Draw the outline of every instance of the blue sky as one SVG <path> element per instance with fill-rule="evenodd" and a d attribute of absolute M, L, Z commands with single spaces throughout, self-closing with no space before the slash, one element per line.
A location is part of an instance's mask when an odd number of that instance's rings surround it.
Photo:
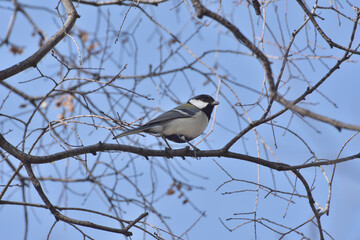
<path fill-rule="evenodd" d="M 231 232 L 226 229 L 221 221 L 229 228 L 235 228 L 245 222 L 241 220 L 225 220 L 229 218 L 252 218 L 253 215 L 235 214 L 255 211 L 263 223 L 271 221 L 295 228 L 313 215 L 306 198 L 293 197 L 294 204 L 261 190 L 256 193 L 257 183 L 291 193 L 296 179 L 291 173 L 277 172 L 244 161 L 224 158 L 180 159 L 145 158 L 125 153 L 113 152 L 87 156 L 89 169 L 97 162 L 105 162 L 97 167 L 96 174 L 112 172 L 106 164 L 116 169 L 125 168 L 124 175 L 140 174 L 135 180 L 143 192 L 149 194 L 154 190 L 154 207 L 165 217 L 167 223 L 176 235 L 182 235 L 205 211 L 205 214 L 184 238 L 195 239 L 254 239 L 254 223 L 248 223 Z M 81 16 L 73 29 L 74 36 L 80 48 L 81 56 L 85 58 L 88 41 L 83 46 L 76 34 L 79 30 L 87 30 L 90 38 L 104 46 L 107 38 L 108 49 L 104 55 L 107 59 L 102 66 L 101 74 L 115 76 L 126 63 L 128 65 L 122 76 L 148 74 L 150 66 L 155 70 L 172 51 L 177 53 L 163 66 L 163 71 L 185 66 L 195 58 L 177 44 L 168 44 L 172 37 L 157 27 L 137 9 L 120 6 L 102 7 L 98 16 L 98 8 L 81 5 L 76 9 Z M 248 55 L 249 51 L 234 39 L 232 35 L 214 22 L 200 28 L 199 33 L 187 41 L 198 28 L 184 3 L 177 6 L 181 1 L 170 1 L 156 6 L 144 6 L 145 11 L 180 39 L 197 57 L 209 50 L 229 50 L 241 53 L 210 53 L 201 60 L 237 85 L 227 80 L 253 121 L 263 114 L 261 108 L 255 105 L 261 95 L 246 88 L 262 91 L 264 73 L 259 61 Z M 210 72 L 197 62 L 194 68 L 161 76 L 137 80 L 136 92 L 155 99 L 151 101 L 141 97 L 133 98 L 153 111 L 149 113 L 136 104 L 131 104 L 131 111 L 123 111 L 127 103 L 116 88 L 107 88 L 113 98 L 112 105 L 118 99 L 118 106 L 109 105 L 103 92 L 90 94 L 89 98 L 102 110 L 113 117 L 119 112 L 124 120 L 130 122 L 145 115 L 144 122 L 150 117 L 186 101 L 195 94 L 206 93 L 215 96 L 218 82 L 214 75 L 207 75 L 213 83 L 207 83 L 206 77 L 199 72 Z M 330 77 L 316 92 L 299 105 L 307 109 L 347 123 L 359 124 L 359 105 L 358 56 L 354 56 Z M 334 239 L 360 239 L 357 225 L 360 220 L 359 164 L 357 159 L 336 165 L 331 199 L 330 214 L 321 218 L 323 227 Z M 316 59 L 294 60 L 301 73 L 291 64 L 285 72 L 279 92 L 289 100 L 293 100 L 304 92 L 308 86 L 320 80 L 343 53 L 335 48 L 331 49 L 318 34 L 314 34 L 314 28 L 308 24 L 307 30 L 300 33 L 295 44 L 303 55 L 312 56 L 305 40 L 308 33 L 310 44 L 316 42 L 317 54 L 324 57 L 321 62 Z M 300 139 L 280 128 L 263 125 L 257 128 L 258 136 L 251 131 L 232 147 L 231 151 L 237 152 L 294 165 L 302 164 L 312 156 Z M 355 132 L 347 130 L 338 131 L 335 127 L 306 118 L 302 119 L 287 112 L 275 120 L 276 124 L 288 127 L 306 142 L 320 159 L 335 159 L 345 143 Z M 286 11 L 290 33 L 302 24 L 304 17 L 295 1 L 270 2 L 266 9 L 266 24 L 264 50 L 271 60 L 273 73 L 277 77 L 281 64 L 281 53 L 274 40 L 287 43 L 290 37 L 284 17 L 280 15 L 279 24 L 276 18 L 275 7 L 279 13 Z M 43 187 L 54 204 L 87 208 L 112 214 L 101 190 L 88 183 L 81 182 L 69 185 L 44 181 Z M 236 98 L 226 86 L 222 83 L 214 130 L 206 141 L 197 145 L 201 149 L 218 149 L 249 124 L 235 114 L 234 107 L 243 115 L 243 109 L 235 106 Z M 25 47 L 24 54 L 13 56 L 5 45 L 0 48 L 0 63 L 1 69 L 11 66 L 36 51 L 40 38 L 31 36 L 33 29 L 20 14 L 16 20 L 10 43 Z M 261 37 L 263 21 L 252 13 L 253 32 L 248 9 L 242 4 L 237 5 L 223 0 L 220 13 L 229 19 L 251 40 Z M 87 174 L 82 164 L 73 158 L 50 164 L 46 164 L 34 167 L 37 176 L 86 178 Z M 5 81 L 34 96 L 44 95 L 54 86 L 46 77 L 28 81 L 40 75 L 35 69 L 29 69 Z M 4 239 L 23 239 L 23 209 L 18 206 L 1 206 L 0 231 L 5 234 Z M 318 22 L 334 41 L 343 44 L 347 43 L 353 25 L 342 17 L 340 26 L 336 14 L 319 10 L 318 14 L 326 20 Z M 29 209 L 29 239 L 45 239 L 55 220 L 47 210 Z M 317 168 L 300 170 L 313 189 L 315 200 L 324 208 L 328 195 L 328 186 L 321 171 Z M 99 142 L 115 143 L 109 139 L 110 132 L 105 129 L 82 125 L 78 125 L 77 131 L 85 146 Z M 61 23 L 57 16 L 35 8 L 29 12 L 34 20 L 50 37 Z M 23 100 L 11 92 L 0 113 L 14 115 L 20 113 L 19 118 L 26 120 L 33 107 L 19 108 Z M 101 180 L 103 185 L 115 188 L 117 193 L 138 199 L 138 194 L 128 182 L 109 177 Z M 19 144 L 24 128 L 10 122 L 3 122 L 0 129 L 3 134 L 11 130 L 5 137 L 14 145 Z M 81 234 L 68 225 L 58 222 L 51 234 L 51 239 L 80 238 Z M 60 67 L 58 63 L 49 53 L 38 66 L 43 73 L 59 80 L 56 72 Z M 115 221 L 89 214 L 68 211 L 63 213 L 71 217 L 88 220 L 114 227 L 118 226 Z M 132 220 L 145 210 L 133 204 L 118 203 L 122 218 Z M 193 187 L 182 189 L 190 202 L 183 204 L 184 196 L 179 198 L 179 191 L 172 195 L 165 194 L 173 181 L 171 176 Z M 152 136 L 119 139 L 122 144 L 131 144 L 135 139 L 139 144 L 153 148 L 163 148 L 157 144 L 159 140 Z M 76 45 L 68 38 L 56 47 L 58 51 L 71 56 L 77 62 Z M 257 239 L 278 239 L 279 235 L 270 231 L 259 223 L 255 225 Z M 37 129 L 48 126 L 37 113 L 30 127 L 35 133 L 29 137 L 27 150 L 37 135 Z M 359 136 L 355 136 L 343 149 L 340 157 L 358 153 Z M 95 239 L 119 239 L 118 235 L 83 228 Z M 50 121 L 55 121 L 62 110 L 54 108 L 55 101 L 49 101 L 46 113 Z M 310 223 L 299 229 L 312 239 L 318 239 L 317 229 Z M 38 155 L 63 151 L 58 145 L 50 145 L 45 149 L 37 149 L 31 154 Z M 4 200 L 21 201 L 21 191 L 15 187 L 5 195 Z M 85 62 L 82 67 L 99 68 L 100 54 Z M 31 187 L 27 193 L 28 202 L 42 203 L 35 190 Z M 133 88 L 134 79 L 122 79 L 115 82 L 115 86 Z M 165 227 L 151 211 L 146 221 L 153 226 Z M 7 23 L 12 12 L 1 7 L 0 22 Z M 0 85 L 0 103 L 4 100 L 9 91 Z M 118 43 L 115 42 L 116 33 L 124 19 L 127 13 Z M 54 10 L 56 2 L 40 1 L 42 5 Z M 296 194 L 305 195 L 304 187 L 297 181 Z M 353 10 L 346 5 L 341 10 L 354 17 Z M 134 239 L 143 239 L 142 233 L 133 229 Z M 88 113 L 77 105 L 74 115 Z M 0 28 L 0 36 L 4 36 L 7 24 L 2 24 Z M 99 85 L 89 84 L 82 91 L 95 89 Z M 0 163 L 3 172 L 11 172 L 4 162 Z M 327 176 L 331 176 L 333 167 L 324 167 Z M 6 184 L 8 176 L 4 174 L 0 179 L 0 184 Z M 275 102 L 272 114 L 283 108 Z M 53 140 L 50 136 L 45 135 L 43 144 Z M 260 105 L 266 108 L 266 99 L 261 99 Z M 79 77 L 73 70 L 68 77 Z M 63 86 L 70 86 L 75 83 L 69 80 Z M 301 238 L 295 234 L 284 239 Z M 217 6 L 213 4 L 208 6 L 216 12 Z M 1 1 L 0 6 L 12 6 Z M 98 28 L 97 19 L 100 14 L 101 20 Z M 155 232 L 155 228 L 147 227 L 150 232 Z M 169 235 L 162 233 L 165 239 L 170 239 Z M 107 17 L 111 23 L 109 28 L 106 23 Z M 210 23 L 209 19 L 205 18 L 201 22 Z M 76 139 L 70 138 L 73 144 L 78 143 Z M 172 147 L 184 147 L 180 143 Z M 67 186 L 71 190 L 63 193 Z M 92 122 L 88 117 L 83 121 Z M 72 133 L 67 129 L 64 134 Z M 14 164 L 19 162 L 12 158 Z"/>

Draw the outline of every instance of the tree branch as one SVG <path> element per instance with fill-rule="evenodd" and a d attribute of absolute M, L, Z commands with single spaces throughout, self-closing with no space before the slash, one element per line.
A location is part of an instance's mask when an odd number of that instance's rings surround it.
<path fill-rule="evenodd" d="M 169 0 L 118 0 L 100 1 L 96 1 L 78 0 L 71 0 L 74 2 L 88 5 L 95 6 L 117 5 L 127 5 L 132 3 L 137 4 L 139 3 L 144 4 L 154 5 L 156 6 L 160 3 L 162 3 L 167 1 Z"/>
<path fill-rule="evenodd" d="M 100 143 L 93 145 L 82 147 L 45 156 L 36 156 L 24 153 L 20 151 L 13 146 L 0 134 L 0 147 L 16 158 L 23 162 L 31 181 L 46 205 L 54 215 L 56 219 L 75 224 L 90 227 L 102 229 L 108 231 L 118 232 L 126 235 L 128 228 L 132 227 L 135 223 L 146 216 L 145 214 L 142 215 L 126 228 L 123 230 L 116 229 L 111 229 L 107 227 L 72 219 L 60 214 L 47 198 L 44 193 L 39 182 L 32 171 L 31 164 L 39 164 L 48 163 L 83 154 L 91 153 L 95 155 L 97 152 L 101 152 L 114 150 L 135 153 L 143 156 L 147 158 L 150 156 L 165 157 L 173 157 L 177 156 L 182 157 L 193 157 L 195 153 L 187 147 L 182 149 L 177 149 L 168 151 L 162 150 L 154 150 L 130 146 L 118 144 L 106 144 Z M 224 157 L 243 160 L 257 164 L 279 171 L 292 171 L 300 180 L 303 184 L 307 193 L 308 199 L 312 210 L 315 215 L 320 233 L 321 239 L 323 239 L 323 236 L 320 219 L 321 214 L 320 214 L 315 207 L 315 202 L 312 195 L 311 190 L 305 179 L 298 170 L 302 168 L 301 164 L 296 170 L 293 166 L 282 163 L 268 161 L 263 159 L 237 153 L 225 151 L 219 150 L 196 151 L 196 157 Z M 360 154 L 359 154 L 345 160 L 350 160 L 356 158 L 360 158 Z M 322 165 L 321 162 L 316 162 L 319 164 L 313 164 L 310 166 L 317 166 Z M 325 161 L 324 165 L 329 165 L 329 161 Z M 341 159 L 333 160 L 337 162 Z M 309 164 L 304 166 L 309 168 Z"/>
<path fill-rule="evenodd" d="M 195 151 L 191 150 L 187 147 L 180 149 L 160 150 L 156 150 L 119 144 L 108 144 L 100 142 L 97 144 L 81 147 L 43 156 L 37 156 L 24 153 L 12 145 L 0 133 L 0 147 L 14 157 L 24 163 L 33 164 L 43 164 L 50 163 L 84 154 L 89 154 L 96 155 L 97 152 L 116 151 L 121 151 L 140 155 L 146 158 L 151 157 L 165 157 L 169 158 L 176 157 L 195 157 Z M 223 157 L 247 161 L 267 167 L 279 171 L 299 170 L 305 168 L 327 165 L 333 165 L 337 163 L 348 161 L 360 158 L 360 153 L 350 156 L 333 160 L 329 160 L 319 161 L 311 163 L 293 166 L 283 163 L 269 161 L 261 158 L 253 157 L 248 155 L 222 150 L 224 149 L 219 149 L 215 150 L 204 150 L 196 151 L 196 157 Z"/>
<path fill-rule="evenodd" d="M 4 70 L 0 71 L 0 82 L 12 76 L 17 74 L 30 67 L 35 67 L 48 52 L 53 48 L 64 38 L 67 33 L 69 33 L 76 21 L 76 19 L 80 17 L 77 12 L 72 3 L 71 0 L 62 0 L 62 3 L 66 11 L 68 16 L 63 26 L 37 51 L 32 55 L 26 59 Z"/>
<path fill-rule="evenodd" d="M 334 42 L 328 37 L 315 20 L 314 15 L 306 6 L 302 0 L 296 0 L 300 6 L 306 14 L 310 19 L 312 23 L 316 29 L 320 34 L 324 40 L 328 43 L 331 48 L 335 47 L 339 49 L 348 51 L 354 54 L 355 54 L 359 55 L 360 53 L 359 51 L 356 51 L 356 49 L 349 49 Z M 355 24 L 357 24 L 357 20 L 354 20 Z M 357 16 L 358 14 L 358 10 L 356 10 L 357 12 Z"/>

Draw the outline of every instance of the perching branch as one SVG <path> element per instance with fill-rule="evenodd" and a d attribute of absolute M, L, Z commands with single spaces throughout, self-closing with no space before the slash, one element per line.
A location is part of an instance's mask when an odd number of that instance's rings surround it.
<path fill-rule="evenodd" d="M 0 134 L 0 147 L 16 158 L 23 162 L 25 166 L 31 181 L 46 205 L 53 214 L 57 220 L 61 220 L 66 222 L 70 222 L 75 224 L 97 228 L 102 227 L 88 222 L 82 222 L 68 218 L 59 213 L 47 198 L 42 189 L 40 184 L 33 173 L 31 168 L 31 164 L 41 164 L 53 162 L 76 156 L 83 154 L 91 154 L 96 155 L 96 152 L 113 151 L 121 151 L 138 154 L 147 158 L 151 156 L 154 157 L 194 157 L 195 152 L 187 147 L 183 149 L 179 149 L 167 151 L 163 150 L 154 150 L 118 144 L 108 144 L 100 143 L 93 145 L 74 149 L 45 156 L 36 156 L 27 154 L 20 151 L 13 146 Z M 315 215 L 320 233 L 321 239 L 323 239 L 323 236 L 320 219 L 320 214 L 315 207 L 315 202 L 312 196 L 311 190 L 305 179 L 298 170 L 302 168 L 301 165 L 296 169 L 287 164 L 269 161 L 259 158 L 232 152 L 225 152 L 220 149 L 218 150 L 214 150 L 196 151 L 196 157 L 224 157 L 248 161 L 257 164 L 279 171 L 285 171 L 290 170 L 300 179 L 304 186 L 309 200 L 309 203 Z M 127 230 L 134 224 L 130 224 L 125 230 L 115 230 L 103 226 L 101 229 L 108 231 L 115 231 L 126 235 Z M 322 163 L 318 161 L 317 166 L 322 165 Z M 324 165 L 328 165 L 329 161 L 323 163 Z M 358 154 L 356 158 L 360 158 L 360 154 Z M 354 158 L 347 158 L 347 160 L 355 159 Z M 333 161 L 338 163 L 339 159 Z M 305 165 L 305 167 L 309 167 L 309 165 Z M 141 216 L 140 220 L 145 216 Z M 135 225 L 136 220 L 134 222 Z"/>
<path fill-rule="evenodd" d="M 178 157 L 195 157 L 195 152 L 187 147 L 180 149 L 157 150 L 119 144 L 108 144 L 100 142 L 96 144 L 77 148 L 44 156 L 36 156 L 24 153 L 19 150 L 12 145 L 0 134 L 0 147 L 14 157 L 24 163 L 35 164 L 43 164 L 50 163 L 85 154 L 89 154 L 96 155 L 97 152 L 116 151 L 132 153 L 142 156 L 146 158 L 153 157 L 165 157 L 169 158 Z M 199 157 L 223 157 L 241 160 L 257 164 L 279 171 L 287 171 L 298 170 L 311 167 L 331 165 L 360 158 L 360 153 L 350 156 L 333 160 L 328 160 L 318 161 L 301 165 L 292 166 L 284 163 L 269 161 L 261 158 L 253 157 L 248 155 L 222 150 L 224 149 L 219 149 L 215 150 L 202 150 L 196 151 L 196 156 Z"/>

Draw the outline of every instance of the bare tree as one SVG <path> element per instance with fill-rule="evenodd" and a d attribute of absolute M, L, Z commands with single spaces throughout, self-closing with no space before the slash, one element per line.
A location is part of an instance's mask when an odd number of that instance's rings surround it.
<path fill-rule="evenodd" d="M 70 0 L 34 2 L 14 0 L 0 2 L 1 22 L 8 21 L 8 27 L 2 29 L 0 41 L 1 68 L 0 75 L 0 158 L 1 174 L 0 211 L 10 215 L 22 211 L 17 219 L 22 228 L 7 219 L 8 236 L 40 237 L 54 240 L 62 222 L 71 238 L 102 239 L 115 235 L 136 239 L 217 239 L 215 227 L 228 231 L 228 238 L 239 239 L 239 234 L 257 239 L 273 236 L 277 238 L 332 239 L 335 231 L 323 222 L 332 218 L 330 207 L 337 196 L 333 194 L 339 163 L 348 162 L 356 167 L 354 160 L 360 157 L 356 146 L 360 124 L 351 122 L 351 115 L 358 117 L 356 72 L 360 45 L 358 29 L 360 12 L 357 1 L 277 1 L 123 0 L 100 1 Z M 201 149 L 195 152 L 185 145 L 175 145 L 166 151 L 164 142 L 155 136 L 140 134 L 112 140 L 117 133 L 141 124 L 197 94 L 207 93 L 220 101 L 206 133 L 192 142 Z M 213 190 L 205 186 L 210 181 L 217 197 L 231 199 L 230 203 L 211 207 Z M 219 210 L 221 215 L 213 216 L 208 212 Z M 206 230 L 200 226 L 206 221 Z"/>

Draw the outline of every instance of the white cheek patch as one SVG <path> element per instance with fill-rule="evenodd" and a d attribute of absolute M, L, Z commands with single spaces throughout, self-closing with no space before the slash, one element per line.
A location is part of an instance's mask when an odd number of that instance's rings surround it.
<path fill-rule="evenodd" d="M 202 109 L 206 107 L 206 105 L 207 107 L 209 103 L 207 102 L 203 102 L 205 101 L 195 99 L 191 99 L 189 102 L 196 107 L 200 109 Z"/>

